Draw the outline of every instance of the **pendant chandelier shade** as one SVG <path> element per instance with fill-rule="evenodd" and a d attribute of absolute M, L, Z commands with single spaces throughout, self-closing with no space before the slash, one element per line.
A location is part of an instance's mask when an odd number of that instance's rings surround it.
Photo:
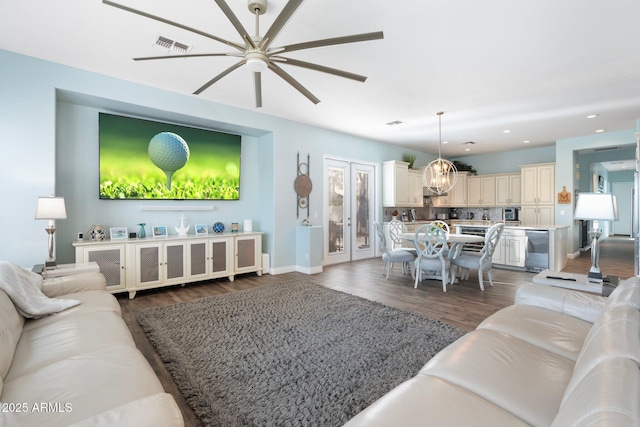
<path fill-rule="evenodd" d="M 442 158 L 441 153 L 441 146 L 442 142 L 441 131 L 441 117 L 444 112 L 438 112 L 439 120 L 439 157 L 428 164 L 423 173 L 423 185 L 428 188 L 430 192 L 439 195 L 444 194 L 454 188 L 457 180 L 457 170 L 454 164 L 448 160 Z"/>

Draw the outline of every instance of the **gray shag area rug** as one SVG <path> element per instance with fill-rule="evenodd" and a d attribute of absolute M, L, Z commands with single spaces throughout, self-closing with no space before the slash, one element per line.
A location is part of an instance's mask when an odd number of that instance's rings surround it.
<path fill-rule="evenodd" d="M 205 426 L 340 426 L 397 385 L 415 375 L 433 355 L 466 333 L 459 328 L 305 281 L 290 281 L 188 302 L 142 310 L 136 315 L 138 320 L 190 405 Z"/>

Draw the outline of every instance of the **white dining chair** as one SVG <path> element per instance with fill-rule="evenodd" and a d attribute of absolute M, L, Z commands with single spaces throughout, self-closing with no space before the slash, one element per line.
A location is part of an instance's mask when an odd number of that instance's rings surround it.
<path fill-rule="evenodd" d="M 374 225 L 378 237 L 379 247 L 382 254 L 382 259 L 386 269 L 386 279 L 387 281 L 394 263 L 398 262 L 402 263 L 402 270 L 403 274 L 406 274 L 408 267 L 415 261 L 415 256 L 413 252 L 402 249 L 388 249 L 386 239 L 382 228 L 379 223 L 375 222 Z"/>
<path fill-rule="evenodd" d="M 451 261 L 453 266 L 461 269 L 460 278 L 464 280 L 468 279 L 470 270 L 477 270 L 480 289 L 484 291 L 483 276 L 483 272 L 486 270 L 490 286 L 493 286 L 492 267 L 492 259 L 499 240 L 504 228 L 504 223 L 498 223 L 488 229 L 485 236 L 484 246 L 481 251 L 477 253 L 471 252 L 462 252 Z"/>
<path fill-rule="evenodd" d="M 416 249 L 412 247 L 408 247 L 404 245 L 405 242 L 400 236 L 401 233 L 407 233 L 407 228 L 404 222 L 395 219 L 390 221 L 389 226 L 389 235 L 391 242 L 391 247 L 394 249 L 398 249 L 405 250 L 411 252 L 414 256 L 417 256 Z"/>
<path fill-rule="evenodd" d="M 423 273 L 428 272 L 438 272 L 441 279 L 444 293 L 446 291 L 447 284 L 451 283 L 451 276 L 450 272 L 451 260 L 443 254 L 448 249 L 447 240 L 447 235 L 444 230 L 436 225 L 427 224 L 421 226 L 416 230 L 415 237 L 415 243 L 418 255 L 414 263 L 415 277 L 415 283 L 414 288 L 417 288 L 419 282 L 422 278 Z"/>

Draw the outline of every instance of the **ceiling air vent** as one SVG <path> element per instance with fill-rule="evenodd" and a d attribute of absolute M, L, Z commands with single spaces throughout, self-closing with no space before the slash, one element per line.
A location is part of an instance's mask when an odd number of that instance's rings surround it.
<path fill-rule="evenodd" d="M 618 146 L 612 146 L 614 147 L 608 147 L 596 148 L 592 151 L 596 152 L 601 151 L 615 150 L 621 148 Z"/>
<path fill-rule="evenodd" d="M 405 123 L 399 120 L 394 120 L 396 121 L 393 121 L 386 123 L 386 125 L 391 126 L 395 126 L 400 125 Z"/>
<path fill-rule="evenodd" d="M 179 54 L 186 54 L 189 50 L 189 46 L 179 42 L 174 42 L 173 47 L 173 51 Z"/>
<path fill-rule="evenodd" d="M 461 144 L 466 145 L 474 145 L 477 143 L 472 141 L 468 141 Z"/>
<path fill-rule="evenodd" d="M 158 36 L 155 43 L 158 46 L 169 49 L 173 45 L 174 41 L 168 38 L 162 36 Z"/>

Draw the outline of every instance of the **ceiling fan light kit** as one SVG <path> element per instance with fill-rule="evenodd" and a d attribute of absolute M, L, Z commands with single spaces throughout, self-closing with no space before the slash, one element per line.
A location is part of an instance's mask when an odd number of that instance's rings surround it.
<path fill-rule="evenodd" d="M 214 0 L 241 37 L 242 45 L 164 18 L 157 16 L 108 0 L 101 0 L 104 4 L 176 27 L 217 41 L 240 51 L 229 53 L 206 53 L 144 57 L 133 59 L 139 61 L 167 59 L 224 56 L 241 57 L 241 61 L 223 71 L 195 91 L 194 94 L 199 94 L 236 69 L 244 65 L 253 73 L 256 107 L 262 107 L 261 73 L 269 69 L 316 105 L 320 100 L 273 61 L 281 63 L 318 71 L 362 82 L 366 80 L 364 76 L 320 65 L 284 57 L 280 54 L 298 50 L 383 39 L 382 31 L 303 42 L 274 48 L 270 48 L 271 44 L 296 11 L 305 0 L 289 0 L 283 9 L 263 36 L 259 36 L 259 16 L 264 14 L 267 9 L 267 0 L 248 0 L 248 10 L 255 15 L 255 36 L 250 36 L 242 24 L 224 0 Z"/>

